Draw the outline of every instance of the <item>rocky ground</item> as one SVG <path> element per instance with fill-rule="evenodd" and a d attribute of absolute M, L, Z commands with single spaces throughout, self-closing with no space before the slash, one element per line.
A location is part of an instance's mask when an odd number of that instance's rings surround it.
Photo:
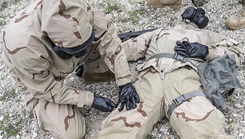
<path fill-rule="evenodd" d="M 148 6 L 145 0 L 89 0 L 88 3 L 98 10 L 107 13 L 107 17 L 115 23 L 119 32 L 142 30 L 143 29 L 164 26 L 172 26 L 181 20 L 180 15 L 187 6 L 193 6 L 190 0 L 183 0 L 182 7 L 180 10 L 174 11 L 168 7 L 161 9 L 155 8 Z M 41 132 L 34 121 L 32 113 L 26 108 L 23 102 L 23 97 L 16 87 L 14 82 L 7 72 L 9 72 L 3 63 L 2 59 L 0 57 L 0 138 L 20 139 L 47 139 L 51 138 L 49 134 Z M 225 27 L 224 22 L 231 14 L 237 12 L 241 7 L 237 1 L 231 0 L 213 0 L 203 6 L 210 21 L 210 22 L 207 28 L 230 37 L 240 42 L 244 47 L 245 43 L 245 29 L 231 30 Z M 227 133 L 232 135 L 237 139 L 245 139 L 245 90 L 244 92 L 245 83 L 244 72 L 245 70 L 244 65 L 239 73 L 239 75 L 243 88 L 237 90 L 231 97 L 227 98 L 228 108 L 227 112 L 225 112 L 226 120 L 225 128 Z M 84 85 L 80 79 L 72 74 L 70 74 L 65 81 L 68 84 L 76 88 L 88 90 L 111 98 L 117 101 L 117 88 L 115 82 L 106 82 L 89 85 Z M 1 0 L 0 3 L 0 53 L 3 41 L 2 38 L 2 34 L 5 26 L 9 19 L 15 15 L 15 13 L 30 3 L 31 0 Z M 163 119 L 155 125 L 151 133 L 146 137 L 149 139 L 177 139 L 175 131 L 170 127 L 169 122 L 165 119 Z M 88 127 L 86 139 L 90 139 L 100 128 L 100 123 L 109 113 L 102 113 L 94 109 L 87 110 L 86 122 Z M 130 67 L 132 72 L 137 76 L 137 72 L 135 69 L 136 63 L 130 63 Z M 135 75 L 133 79 L 135 81 Z"/>

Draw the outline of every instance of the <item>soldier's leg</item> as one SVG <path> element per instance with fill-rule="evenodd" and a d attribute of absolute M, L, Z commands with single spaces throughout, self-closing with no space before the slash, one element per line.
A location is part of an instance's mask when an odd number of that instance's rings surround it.
<path fill-rule="evenodd" d="M 110 81 L 115 80 L 115 76 L 114 73 L 111 72 L 108 67 L 104 61 L 101 57 L 99 53 L 99 51 L 94 51 L 94 52 L 86 62 L 84 62 L 84 70 L 82 76 L 83 79 L 85 83 L 91 83 L 103 81 Z M 96 49 L 98 48 L 93 48 Z"/>
<path fill-rule="evenodd" d="M 192 2 L 195 6 L 199 7 L 202 6 L 210 1 L 211 0 L 192 0 Z"/>
<path fill-rule="evenodd" d="M 171 7 L 172 9 L 176 10 L 181 8 L 182 0 L 147 0 L 148 4 L 157 8 L 163 8 L 167 6 Z"/>
<path fill-rule="evenodd" d="M 245 0 L 239 0 L 239 3 L 243 4 L 242 5 L 242 9 L 236 13 L 232 15 L 226 20 L 225 24 L 228 28 L 233 29 L 239 29 L 245 27 Z"/>
<path fill-rule="evenodd" d="M 50 132 L 53 138 L 58 139 L 80 139 L 84 138 L 85 134 L 85 121 L 83 116 L 80 112 L 79 109 L 74 106 L 70 105 L 61 105 L 45 101 L 38 100 L 38 101 L 33 102 L 35 107 L 34 106 L 33 112 L 36 119 L 39 127 L 44 131 L 46 131 Z"/>
<path fill-rule="evenodd" d="M 196 96 L 191 98 L 187 101 L 175 108 L 173 112 L 170 117 L 170 125 L 174 128 L 178 135 L 182 139 L 204 139 L 211 138 L 218 139 L 231 138 L 225 134 L 224 130 L 225 118 L 221 111 L 217 110 L 205 96 Z M 172 72 L 165 75 L 164 84 L 165 88 L 164 89 L 164 96 L 167 100 L 164 102 L 172 103 L 173 98 L 176 98 L 182 94 L 186 94 L 192 92 L 202 92 L 199 76 L 193 69 L 180 68 Z M 166 110 L 167 111 L 168 107 Z"/>
<path fill-rule="evenodd" d="M 108 21 L 105 14 L 101 12 L 93 12 L 93 17 L 94 15 L 93 22 L 93 27 L 95 32 L 95 36 L 96 38 L 93 42 L 92 48 L 93 46 L 93 52 L 92 52 L 89 57 L 86 61 L 84 67 L 84 74 L 82 75 L 85 82 L 86 83 L 92 83 L 102 81 L 110 81 L 115 80 L 115 76 L 114 75 L 109 69 L 103 58 L 101 56 L 100 52 L 104 53 L 104 56 L 108 51 L 110 52 L 117 48 L 117 45 L 121 42 L 119 38 L 108 38 L 104 36 L 111 35 L 111 37 L 115 37 L 116 36 L 115 29 L 110 21 Z M 112 46 L 116 46 L 113 49 Z"/>
<path fill-rule="evenodd" d="M 238 0 L 239 3 L 244 4 L 244 0 Z"/>
<path fill-rule="evenodd" d="M 127 111 L 118 112 L 118 110 L 114 110 L 102 123 L 102 128 L 99 132 L 95 138 L 100 139 L 142 139 L 148 135 L 152 129 L 153 125 L 163 117 L 163 94 L 162 83 L 162 79 L 160 79 L 159 75 L 156 71 L 152 69 L 148 69 L 148 70 L 141 74 L 140 75 L 140 79 L 134 85 L 140 97 L 141 101 L 139 105 L 135 109 Z"/>

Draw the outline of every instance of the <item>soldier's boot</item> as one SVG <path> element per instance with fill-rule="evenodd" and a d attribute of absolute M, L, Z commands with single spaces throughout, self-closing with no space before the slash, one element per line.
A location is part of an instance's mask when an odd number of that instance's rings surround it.
<path fill-rule="evenodd" d="M 148 4 L 149 5 L 150 5 L 157 8 L 163 8 L 168 6 L 169 7 L 175 10 L 179 9 L 181 8 L 182 0 L 147 0 Z"/>
<path fill-rule="evenodd" d="M 226 20 L 225 24 L 228 28 L 236 30 L 237 29 L 239 29 L 245 27 L 245 4 L 243 4 L 243 6 L 241 10 L 236 13 L 232 15 Z"/>
<path fill-rule="evenodd" d="M 198 7 L 202 6 L 210 1 L 211 0 L 192 0 L 192 3 L 197 7 Z"/>
<path fill-rule="evenodd" d="M 85 84 L 89 84 L 98 82 L 102 82 L 115 81 L 115 77 L 114 73 L 112 73 L 109 69 L 109 71 L 102 73 L 93 73 L 83 72 L 82 76 L 83 80 L 83 81 Z"/>

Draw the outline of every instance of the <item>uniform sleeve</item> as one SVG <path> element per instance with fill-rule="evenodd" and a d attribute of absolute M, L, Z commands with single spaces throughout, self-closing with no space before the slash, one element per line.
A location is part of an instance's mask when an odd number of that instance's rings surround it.
<path fill-rule="evenodd" d="M 135 38 L 130 39 L 122 43 L 121 45 L 125 50 L 126 56 L 128 61 L 137 61 L 138 59 L 145 58 L 145 55 L 151 41 L 152 37 L 160 31 L 160 29 L 157 29 L 157 30 L 150 32 L 145 33 Z"/>
<path fill-rule="evenodd" d="M 211 31 L 207 31 L 208 41 L 209 53 L 207 57 L 208 60 L 212 60 L 216 58 L 224 55 L 225 54 L 231 55 L 235 55 L 237 65 L 240 67 L 244 60 L 244 54 L 242 51 L 242 46 L 236 41 L 230 38 L 219 34 Z"/>
<path fill-rule="evenodd" d="M 84 105 L 91 106 L 92 103 L 94 98 L 93 97 L 93 93 L 86 91 L 77 90 L 65 85 L 63 81 L 57 81 L 52 73 L 48 70 L 52 63 L 45 59 L 36 55 L 31 51 L 27 49 L 24 49 L 12 56 L 12 63 L 17 66 L 14 68 L 14 72 L 15 72 L 19 80 L 26 86 L 28 90 L 34 98 L 36 98 L 60 104 L 67 104 L 76 105 L 79 107 L 83 107 Z"/>
<path fill-rule="evenodd" d="M 129 69 L 129 67 L 124 48 L 120 45 L 121 41 L 117 34 L 115 26 L 111 22 L 107 20 L 104 14 L 99 12 L 93 12 L 94 20 L 93 27 L 95 31 L 96 35 L 96 40 L 101 43 L 99 43 L 98 46 L 99 52 L 101 56 L 104 60 L 106 64 L 113 73 L 115 74 L 116 80 L 117 85 L 123 85 L 127 83 L 131 82 L 131 73 Z"/>

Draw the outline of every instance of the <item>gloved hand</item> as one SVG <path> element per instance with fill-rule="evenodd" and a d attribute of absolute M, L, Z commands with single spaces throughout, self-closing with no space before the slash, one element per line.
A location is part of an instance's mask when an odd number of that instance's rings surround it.
<path fill-rule="evenodd" d="M 133 109 L 137 107 L 136 103 L 139 103 L 140 101 L 140 99 L 135 89 L 132 84 L 133 83 L 127 83 L 127 84 L 119 86 L 119 99 L 117 105 L 120 105 L 119 109 L 117 110 L 122 111 L 124 109 L 124 105 L 126 105 L 126 109 L 128 110 Z"/>
<path fill-rule="evenodd" d="M 75 75 L 80 76 L 78 77 L 82 77 L 82 75 L 84 71 L 84 62 L 83 62 L 81 63 L 80 63 L 76 66 L 75 71 Z"/>
<path fill-rule="evenodd" d="M 203 6 L 204 4 L 209 2 L 209 0 L 192 0 L 192 3 L 197 7 Z"/>
<path fill-rule="evenodd" d="M 115 107 L 116 109 L 116 105 L 111 99 L 107 98 L 97 95 L 95 95 L 94 98 L 94 100 L 91 107 L 95 108 L 103 112 L 112 112 Z"/>
<path fill-rule="evenodd" d="M 206 45 L 202 45 L 202 44 L 196 42 L 192 43 L 184 41 L 182 42 L 177 41 L 179 42 L 176 42 L 177 46 L 175 46 L 174 50 L 179 54 L 188 58 L 198 58 L 205 59 L 208 54 L 209 53 L 208 48 Z"/>

